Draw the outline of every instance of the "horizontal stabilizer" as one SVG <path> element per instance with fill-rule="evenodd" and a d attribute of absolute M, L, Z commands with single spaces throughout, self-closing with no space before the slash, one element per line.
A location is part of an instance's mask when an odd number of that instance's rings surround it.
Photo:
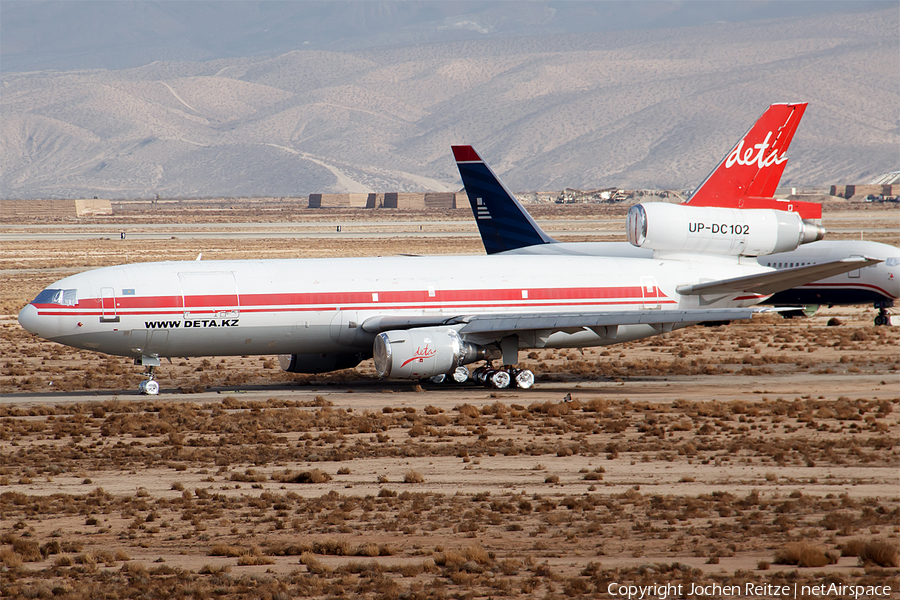
<path fill-rule="evenodd" d="M 731 279 L 681 285 L 675 289 L 681 295 L 725 294 L 746 292 L 767 296 L 778 292 L 882 262 L 878 259 L 859 257 L 852 257 L 820 264 L 798 267 Z"/>

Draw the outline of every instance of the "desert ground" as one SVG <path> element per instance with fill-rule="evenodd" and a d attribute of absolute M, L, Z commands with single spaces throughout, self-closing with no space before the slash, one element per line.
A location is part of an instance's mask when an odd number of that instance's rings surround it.
<path fill-rule="evenodd" d="M 525 352 L 523 364 L 537 373 L 537 385 L 526 391 L 377 380 L 370 361 L 356 369 L 315 376 L 283 373 L 273 356 L 177 359 L 157 371 L 163 393 L 155 399 L 136 395 L 142 372 L 127 360 L 41 342 L 20 328 L 14 316 L 39 290 L 63 276 L 97 266 L 163 259 L 383 255 L 402 253 L 478 253 L 482 250 L 468 210 L 437 214 L 350 210 L 300 210 L 289 202 L 227 201 L 159 206 L 128 202 L 115 216 L 88 221 L 1 221 L 0 345 L 0 595 L 17 598 L 501 598 L 753 597 L 774 598 L 897 598 L 900 585 L 900 338 L 897 327 L 874 327 L 872 307 L 825 307 L 811 318 L 789 319 L 768 315 L 728 326 L 694 327 L 651 339 L 595 349 Z M 623 207 L 548 207 L 533 211 L 550 234 L 568 241 L 622 239 Z M 830 239 L 870 239 L 897 245 L 900 238 L 897 208 L 844 204 L 825 207 Z"/>

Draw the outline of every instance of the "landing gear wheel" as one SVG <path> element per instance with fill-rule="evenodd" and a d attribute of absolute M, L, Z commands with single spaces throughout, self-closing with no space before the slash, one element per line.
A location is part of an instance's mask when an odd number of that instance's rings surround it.
<path fill-rule="evenodd" d="M 530 389 L 534 384 L 535 378 L 533 372 L 527 369 L 517 370 L 514 376 L 514 381 L 517 388 L 524 389 Z"/>
<path fill-rule="evenodd" d="M 445 374 L 439 374 L 429 378 L 428 381 L 429 381 L 436 384 L 441 384 L 446 382 L 447 380 L 447 375 Z"/>
<path fill-rule="evenodd" d="M 139 393 L 143 395 L 158 395 L 159 391 L 159 385 L 157 381 L 151 379 L 142 381 L 139 385 Z"/>
<path fill-rule="evenodd" d="M 149 379 L 142 381 L 139 385 L 138 391 L 142 395 L 158 395 L 159 391 L 159 384 L 154 379 L 154 373 L 155 365 L 147 365 L 147 374 Z"/>
<path fill-rule="evenodd" d="M 893 301 L 880 301 L 875 303 L 874 307 L 879 311 L 874 321 L 875 326 L 886 326 L 891 324 L 891 318 L 887 310 L 894 305 Z"/>
<path fill-rule="evenodd" d="M 506 371 L 502 370 L 497 370 L 489 375 L 487 379 L 491 387 L 498 389 L 505 389 L 509 387 L 511 382 L 510 374 Z"/>
<path fill-rule="evenodd" d="M 464 383 L 470 379 L 470 373 L 467 367 L 461 366 L 456 368 L 454 372 L 451 375 L 452 380 L 457 383 Z"/>

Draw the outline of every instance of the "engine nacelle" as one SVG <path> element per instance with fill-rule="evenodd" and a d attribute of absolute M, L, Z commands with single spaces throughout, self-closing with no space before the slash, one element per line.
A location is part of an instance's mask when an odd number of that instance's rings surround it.
<path fill-rule="evenodd" d="M 279 355 L 278 357 L 281 368 L 285 371 L 295 373 L 315 374 L 355 367 L 367 357 L 360 353 L 323 353 L 321 354 L 307 354 Z"/>
<path fill-rule="evenodd" d="M 383 378 L 390 377 L 411 379 L 426 378 L 441 374 L 451 373 L 459 366 L 484 358 L 485 354 L 484 349 L 471 343 L 463 341 L 456 330 L 444 327 L 433 327 L 408 330 L 391 330 L 377 335 L 372 346 L 375 366 L 378 376 Z"/>
<path fill-rule="evenodd" d="M 628 210 L 626 224 L 628 240 L 634 246 L 669 252 L 704 253 L 734 256 L 758 256 L 794 250 L 802 244 L 812 242 L 823 238 L 826 232 L 822 227 L 804 220 L 796 213 L 765 209 L 739 209 L 689 206 L 661 203 L 636 204 Z"/>

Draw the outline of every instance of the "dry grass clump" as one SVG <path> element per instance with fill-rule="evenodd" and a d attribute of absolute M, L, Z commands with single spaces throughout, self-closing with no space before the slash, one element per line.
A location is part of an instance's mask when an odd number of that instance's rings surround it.
<path fill-rule="evenodd" d="M 776 564 L 789 565 L 796 565 L 800 567 L 822 567 L 829 564 L 836 564 L 838 558 L 834 554 L 816 546 L 802 542 L 796 543 L 789 543 L 782 549 L 776 552 L 773 562 Z"/>
<path fill-rule="evenodd" d="M 280 473 L 273 473 L 271 477 L 272 481 L 278 481 L 284 483 L 292 483 L 307 484 L 305 483 L 319 484 L 326 483 L 332 480 L 331 475 L 318 469 L 314 469 L 309 471 L 304 471 L 297 473 L 287 470 Z"/>
<path fill-rule="evenodd" d="M 425 479 L 423 475 L 419 472 L 415 470 L 410 470 L 405 473 L 404 478 L 404 483 L 414 483 L 412 484 L 424 483 Z"/>
<path fill-rule="evenodd" d="M 858 540 L 851 540 L 840 546 L 841 556 L 852 556 L 858 557 L 861 565 L 870 564 L 874 564 L 886 568 L 895 568 L 900 567 L 900 553 L 897 546 L 882 540 L 876 540 L 866 541 Z"/>
<path fill-rule="evenodd" d="M 234 557 L 238 557 L 245 553 L 245 549 L 240 547 L 222 544 L 218 544 L 211 547 L 208 553 L 209 556 Z"/>

